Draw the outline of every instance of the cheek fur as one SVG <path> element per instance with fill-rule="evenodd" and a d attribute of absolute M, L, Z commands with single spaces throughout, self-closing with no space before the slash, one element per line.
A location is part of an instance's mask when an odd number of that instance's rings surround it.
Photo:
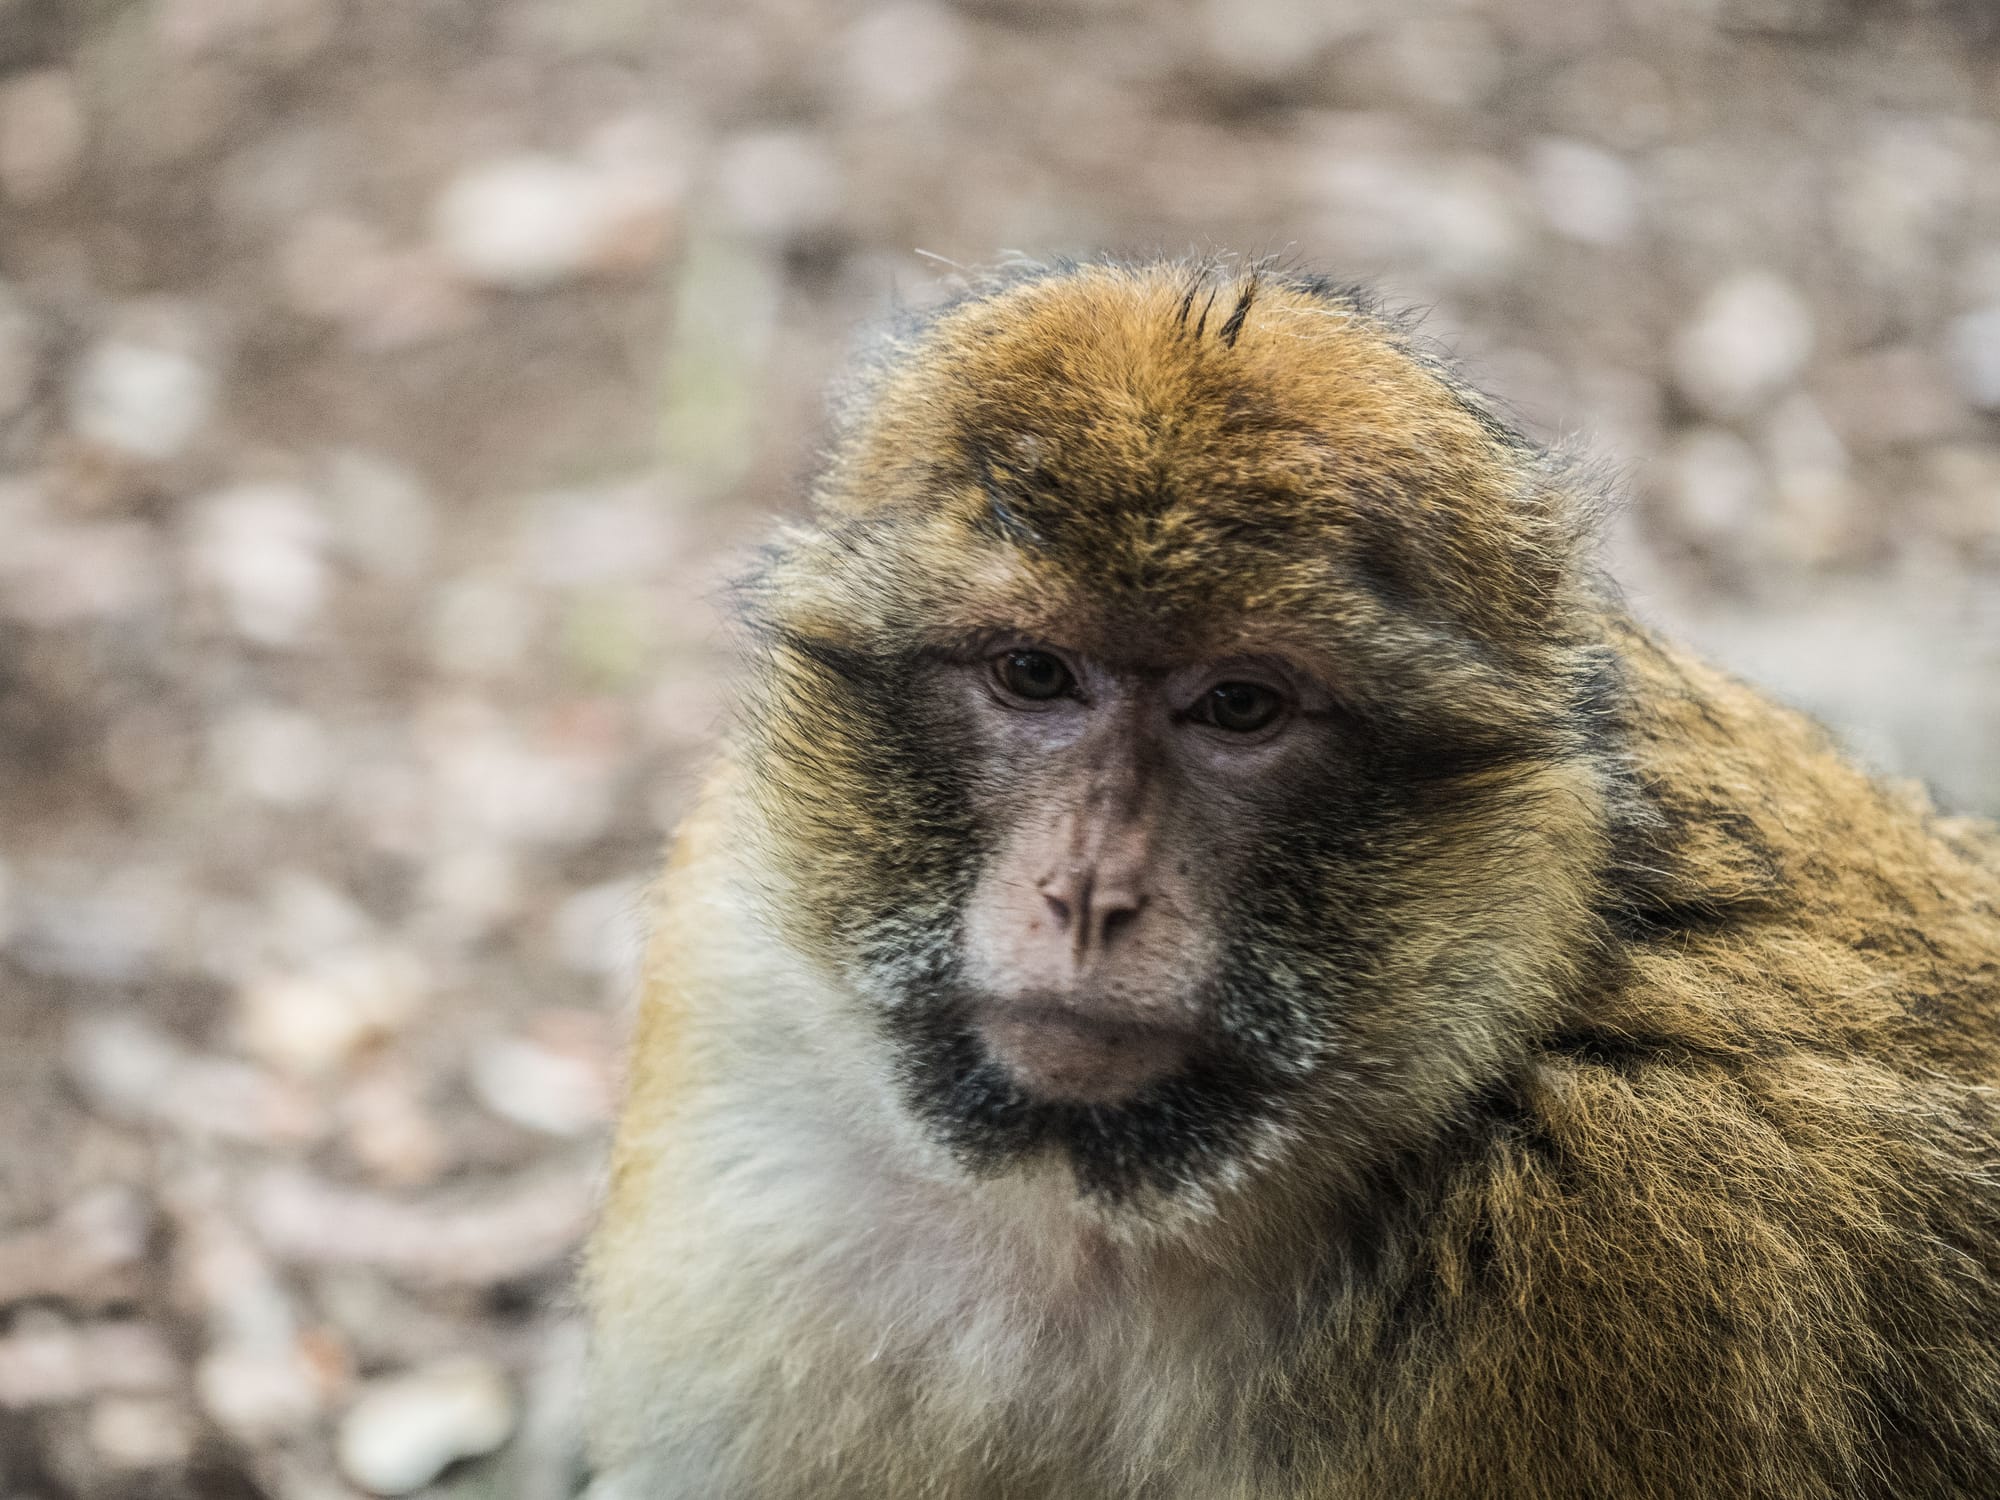
<path fill-rule="evenodd" d="M 785 713 L 768 715 L 759 749 L 764 784 L 776 791 L 770 824 L 789 845 L 790 867 L 797 871 L 784 913 L 802 918 L 807 948 L 880 998 L 898 996 L 949 968 L 963 904 L 985 854 L 965 770 L 971 758 L 962 720 L 928 692 L 913 661 L 892 655 L 827 662 L 796 652 L 771 664 L 783 677 L 771 700 L 786 705 Z"/>

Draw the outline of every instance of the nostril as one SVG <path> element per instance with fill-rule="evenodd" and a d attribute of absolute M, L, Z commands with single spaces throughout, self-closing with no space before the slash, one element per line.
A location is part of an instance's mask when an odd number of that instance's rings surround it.
<path fill-rule="evenodd" d="M 1072 917 L 1072 910 L 1069 902 L 1044 890 L 1043 896 L 1059 927 L 1065 929 L 1069 927 Z"/>
<path fill-rule="evenodd" d="M 1114 941 L 1134 923 L 1140 911 L 1140 902 L 1131 904 L 1109 907 L 1103 911 L 1101 922 L 1101 941 L 1107 945 Z"/>

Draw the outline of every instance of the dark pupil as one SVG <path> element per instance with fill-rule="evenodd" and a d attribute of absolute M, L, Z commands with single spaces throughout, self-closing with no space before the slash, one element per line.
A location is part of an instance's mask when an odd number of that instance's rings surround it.
<path fill-rule="evenodd" d="M 1213 721 L 1219 728 L 1239 732 L 1250 732 L 1262 727 L 1270 721 L 1277 707 L 1276 697 L 1269 690 L 1250 683 L 1226 683 L 1214 688 L 1211 699 Z"/>
<path fill-rule="evenodd" d="M 1068 686 L 1068 671 L 1057 658 L 1047 653 L 1034 651 L 1022 651 L 1009 654 L 1004 665 L 1004 681 L 1009 690 L 1021 697 L 1031 699 L 1051 699 L 1062 693 Z"/>

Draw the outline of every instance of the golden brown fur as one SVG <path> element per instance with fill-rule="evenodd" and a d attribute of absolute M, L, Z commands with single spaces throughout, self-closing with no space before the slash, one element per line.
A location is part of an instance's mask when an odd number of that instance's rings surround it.
<path fill-rule="evenodd" d="M 745 720 L 667 872 L 609 1203 L 591 1260 L 598 1351 L 590 1410 L 607 1497 L 1140 1500 L 1982 1496 L 2000 1493 L 2000 1016 L 2000 843 L 1852 767 L 1818 728 L 1634 625 L 1589 563 L 1590 486 L 1530 445 L 1363 298 L 1313 281 L 1152 265 L 1084 266 L 992 284 L 897 335 L 852 399 L 809 526 L 785 537 L 747 599 L 759 643 Z M 1377 787 L 1366 842 L 1273 843 L 1273 870 L 1340 913 L 1300 912 L 1287 959 L 1327 1001 L 1339 1065 L 1224 1164 L 1108 1202 L 1049 1164 L 971 1171 L 906 1109 L 869 995 L 946 957 L 960 828 L 914 727 L 869 712 L 866 666 L 907 636 L 981 628 L 1000 615 L 1040 630 L 1191 642 L 1281 634 L 1385 727 L 1373 756 L 1428 789 L 1404 803 Z"/>

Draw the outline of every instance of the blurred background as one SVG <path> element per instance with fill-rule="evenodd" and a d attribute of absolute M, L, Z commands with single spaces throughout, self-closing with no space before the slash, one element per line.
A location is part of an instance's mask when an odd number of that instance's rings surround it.
<path fill-rule="evenodd" d="M 821 390 L 861 319 L 938 295 L 956 263 L 1095 249 L 1274 253 L 1385 287 L 1544 436 L 1580 436 L 1626 475 L 1633 498 L 1610 543 L 1637 608 L 1835 723 L 1864 755 L 1967 809 L 2000 810 L 2000 16 L 1988 0 L 25 0 L 0 0 L 0 1500 L 135 1496 L 325 1500 L 404 1492 L 551 1500 L 568 1494 L 579 1335 L 565 1288 L 592 1197 L 633 964 L 634 903 L 714 726 L 727 643 L 714 598 L 735 554 L 796 500 L 822 434 Z"/>

